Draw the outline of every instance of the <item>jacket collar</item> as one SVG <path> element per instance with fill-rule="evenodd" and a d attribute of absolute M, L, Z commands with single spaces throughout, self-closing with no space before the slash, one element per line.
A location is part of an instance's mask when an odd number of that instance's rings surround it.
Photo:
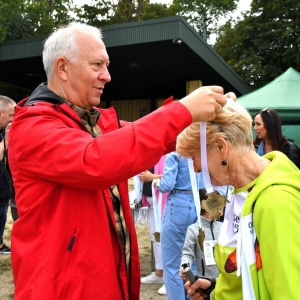
<path fill-rule="evenodd" d="M 62 104 L 66 102 L 60 97 L 50 90 L 48 89 L 45 83 L 41 83 L 33 92 L 29 97 L 25 103 L 24 102 L 23 106 L 27 106 L 33 104 L 37 102 L 48 102 L 54 104 Z"/>

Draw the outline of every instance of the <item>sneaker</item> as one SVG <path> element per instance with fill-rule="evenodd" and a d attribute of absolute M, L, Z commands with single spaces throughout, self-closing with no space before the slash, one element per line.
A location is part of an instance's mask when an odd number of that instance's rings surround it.
<path fill-rule="evenodd" d="M 142 277 L 141 279 L 141 283 L 146 284 L 163 284 L 163 277 L 159 277 L 155 275 L 155 272 L 152 272 L 151 274 L 145 277 Z"/>
<path fill-rule="evenodd" d="M 164 284 L 157 292 L 159 295 L 167 295 L 166 289 Z"/>
<path fill-rule="evenodd" d="M 11 253 L 11 249 L 3 243 L 0 247 L 0 254 L 10 254 Z"/>

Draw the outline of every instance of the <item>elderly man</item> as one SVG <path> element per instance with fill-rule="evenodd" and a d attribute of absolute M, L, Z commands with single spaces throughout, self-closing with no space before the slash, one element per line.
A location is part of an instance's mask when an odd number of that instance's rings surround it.
<path fill-rule="evenodd" d="M 6 246 L 3 240 L 3 236 L 6 222 L 7 218 L 7 210 L 10 196 L 11 196 L 9 191 L 12 191 L 12 182 L 8 166 L 7 159 L 7 148 L 8 144 L 7 137 L 7 132 L 9 128 L 9 124 L 13 121 L 15 102 L 11 99 L 5 96 L 0 95 L 0 165 L 0 214 L 0 254 L 10 254 L 11 252 L 10 247 Z"/>
<path fill-rule="evenodd" d="M 155 165 L 164 153 L 174 150 L 177 135 L 194 120 L 213 120 L 216 113 L 226 102 L 222 87 L 204 87 L 179 101 L 169 101 L 155 112 L 133 123 L 120 122 L 114 108 L 97 109 L 106 83 L 112 80 L 108 71 L 109 57 L 99 29 L 84 24 L 72 23 L 49 36 L 44 45 L 43 61 L 48 83 L 39 85 L 29 98 L 23 100 L 18 104 L 14 121 L 12 125 L 9 152 L 10 162 L 15 184 L 19 219 L 14 225 L 12 233 L 12 262 L 15 285 L 14 300 L 25 299 L 70 299 L 74 300 L 111 299 L 139 300 L 140 274 L 137 240 L 128 199 L 128 178 Z"/>

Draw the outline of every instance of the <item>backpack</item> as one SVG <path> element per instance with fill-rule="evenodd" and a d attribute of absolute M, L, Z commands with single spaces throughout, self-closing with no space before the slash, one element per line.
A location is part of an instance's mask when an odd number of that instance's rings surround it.
<path fill-rule="evenodd" d="M 287 155 L 287 156 L 300 170 L 300 148 L 294 143 L 290 141 L 288 141 L 286 146 L 283 152 Z"/>

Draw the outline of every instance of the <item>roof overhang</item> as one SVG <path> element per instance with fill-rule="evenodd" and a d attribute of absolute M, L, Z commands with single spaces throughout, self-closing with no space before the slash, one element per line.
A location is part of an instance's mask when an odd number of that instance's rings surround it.
<path fill-rule="evenodd" d="M 104 93 L 101 97 L 102 101 L 108 100 L 154 98 L 165 98 L 171 95 L 181 99 L 186 93 L 186 81 L 201 80 L 204 85 L 219 85 L 223 87 L 225 92 L 232 91 L 240 96 L 250 92 L 250 87 L 245 83 L 186 21 L 183 17 L 172 17 L 104 27 L 103 30 L 104 40 L 110 60 L 110 65 L 109 69 L 112 79 L 110 83 L 106 84 Z M 23 89 L 34 90 L 39 83 L 45 82 L 46 78 L 42 62 L 42 53 L 44 37 L 33 38 L 4 43 L 0 44 L 0 81 Z"/>

